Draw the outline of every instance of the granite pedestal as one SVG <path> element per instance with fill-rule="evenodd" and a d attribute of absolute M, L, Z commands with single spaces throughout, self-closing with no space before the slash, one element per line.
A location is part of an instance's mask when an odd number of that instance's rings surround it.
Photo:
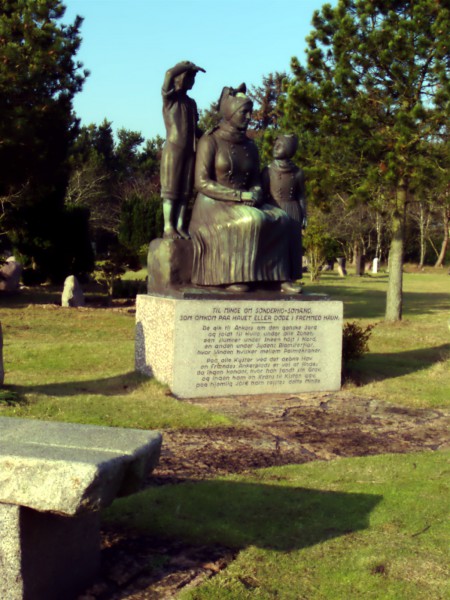
<path fill-rule="evenodd" d="M 147 261 L 148 279 L 148 293 L 159 292 L 168 288 L 190 284 L 193 259 L 193 248 L 191 240 L 178 239 L 172 240 L 168 239 L 156 238 L 149 245 Z"/>
<path fill-rule="evenodd" d="M 138 491 L 143 481 L 158 462 L 162 438 L 157 432 L 101 427 L 10 418 L 0 418 L 0 598 L 10 600 L 70 600 L 91 583 L 99 567 L 100 552 L 99 533 L 100 529 L 99 510 L 109 504 L 117 497 Z"/>
<path fill-rule="evenodd" d="M 342 331 L 343 303 L 306 295 L 284 296 L 280 293 L 262 296 L 246 294 L 242 298 L 193 294 L 179 296 L 143 295 L 137 296 L 136 369 L 169 385 L 173 393 L 180 398 L 272 393 L 292 393 L 339 390 L 341 381 Z"/>

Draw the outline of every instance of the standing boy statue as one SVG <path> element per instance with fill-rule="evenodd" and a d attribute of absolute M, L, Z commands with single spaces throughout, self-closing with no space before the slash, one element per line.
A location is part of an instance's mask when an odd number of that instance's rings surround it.
<path fill-rule="evenodd" d="M 262 171 L 262 185 L 266 200 L 284 210 L 290 218 L 291 223 L 289 244 L 290 266 L 290 280 L 294 281 L 302 277 L 302 228 L 306 228 L 306 205 L 304 172 L 291 161 L 297 149 L 299 139 L 294 135 L 280 135 L 276 138 L 273 150 L 274 160 Z"/>
<path fill-rule="evenodd" d="M 189 61 L 182 61 L 167 71 L 162 89 L 163 105 L 163 116 L 166 129 L 166 141 L 162 152 L 161 167 L 161 194 L 163 202 L 164 228 L 163 238 L 169 239 L 190 238 L 184 222 L 187 203 L 192 193 L 194 172 L 195 155 L 197 140 L 203 132 L 197 127 L 198 117 L 197 107 L 195 101 L 187 95 L 187 91 L 193 88 L 197 71 L 206 71 Z"/>

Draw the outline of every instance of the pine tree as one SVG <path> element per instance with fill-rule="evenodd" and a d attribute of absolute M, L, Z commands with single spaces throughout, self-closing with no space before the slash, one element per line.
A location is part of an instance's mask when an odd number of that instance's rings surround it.
<path fill-rule="evenodd" d="M 249 95 L 254 102 L 254 107 L 252 117 L 252 127 L 256 130 L 264 130 L 270 127 L 277 129 L 280 116 L 278 109 L 278 101 L 283 92 L 284 86 L 287 81 L 287 74 L 284 72 L 275 72 L 263 77 L 262 86 L 252 86 Z"/>
<path fill-rule="evenodd" d="M 386 320 L 401 320 L 402 310 L 402 271 L 405 210 L 420 171 L 427 166 L 427 154 L 430 143 L 442 136 L 450 115 L 450 54 L 449 47 L 450 13 L 448 0 L 338 0 L 337 7 L 325 5 L 313 15 L 313 30 L 308 38 L 307 63 L 303 68 L 295 58 L 292 62 L 293 78 L 289 81 L 286 98 L 281 98 L 280 106 L 284 127 L 299 132 L 303 144 L 307 146 L 313 193 L 319 198 L 330 198 L 337 189 L 344 190 L 350 199 L 373 200 L 373 190 L 381 185 L 390 192 L 384 209 L 388 211 L 391 234 L 389 262 L 389 281 L 386 306 Z"/>
<path fill-rule="evenodd" d="M 76 135 L 77 123 L 72 111 L 72 101 L 75 94 L 80 91 L 87 74 L 74 59 L 81 41 L 79 33 L 82 20 L 78 16 L 72 26 L 59 23 L 66 9 L 59 0 L 2 0 L 0 20 L 0 194 L 3 210 L 2 227 L 22 252 L 32 257 L 34 262 L 49 266 L 58 253 L 57 243 L 61 237 L 59 229 L 66 221 L 64 213 L 64 196 L 69 175 L 67 158 L 70 145 Z"/>

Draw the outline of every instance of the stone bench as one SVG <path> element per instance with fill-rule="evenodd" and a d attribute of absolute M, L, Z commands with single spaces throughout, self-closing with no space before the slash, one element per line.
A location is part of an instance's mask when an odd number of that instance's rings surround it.
<path fill-rule="evenodd" d="M 0 418 L 0 598 L 10 600 L 68 600 L 74 597 L 92 582 L 98 570 L 100 561 L 100 509 L 107 506 L 117 497 L 136 492 L 159 460 L 162 438 L 158 432 L 11 418 Z"/>

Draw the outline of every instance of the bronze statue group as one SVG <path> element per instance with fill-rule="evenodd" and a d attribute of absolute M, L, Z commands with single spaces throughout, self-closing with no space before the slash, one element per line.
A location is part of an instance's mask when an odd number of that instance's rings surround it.
<path fill-rule="evenodd" d="M 224 87 L 219 102 L 220 124 L 203 135 L 199 128 L 196 102 L 186 94 L 193 87 L 197 71 L 206 72 L 191 62 L 184 60 L 167 71 L 162 90 L 166 138 L 161 161 L 161 192 L 164 216 L 164 239 L 192 239 L 194 253 L 192 283 L 201 286 L 221 286 L 232 292 L 245 292 L 255 288 L 275 288 L 287 293 L 299 293 L 302 287 L 296 282 L 302 276 L 302 229 L 306 224 L 305 186 L 303 172 L 291 160 L 297 150 L 297 138 L 293 135 L 278 135 L 272 152 L 274 159 L 261 173 L 257 146 L 246 134 L 251 117 L 253 105 L 243 84 L 237 88 Z M 197 191 L 189 227 L 185 225 L 187 204 L 193 190 Z"/>

